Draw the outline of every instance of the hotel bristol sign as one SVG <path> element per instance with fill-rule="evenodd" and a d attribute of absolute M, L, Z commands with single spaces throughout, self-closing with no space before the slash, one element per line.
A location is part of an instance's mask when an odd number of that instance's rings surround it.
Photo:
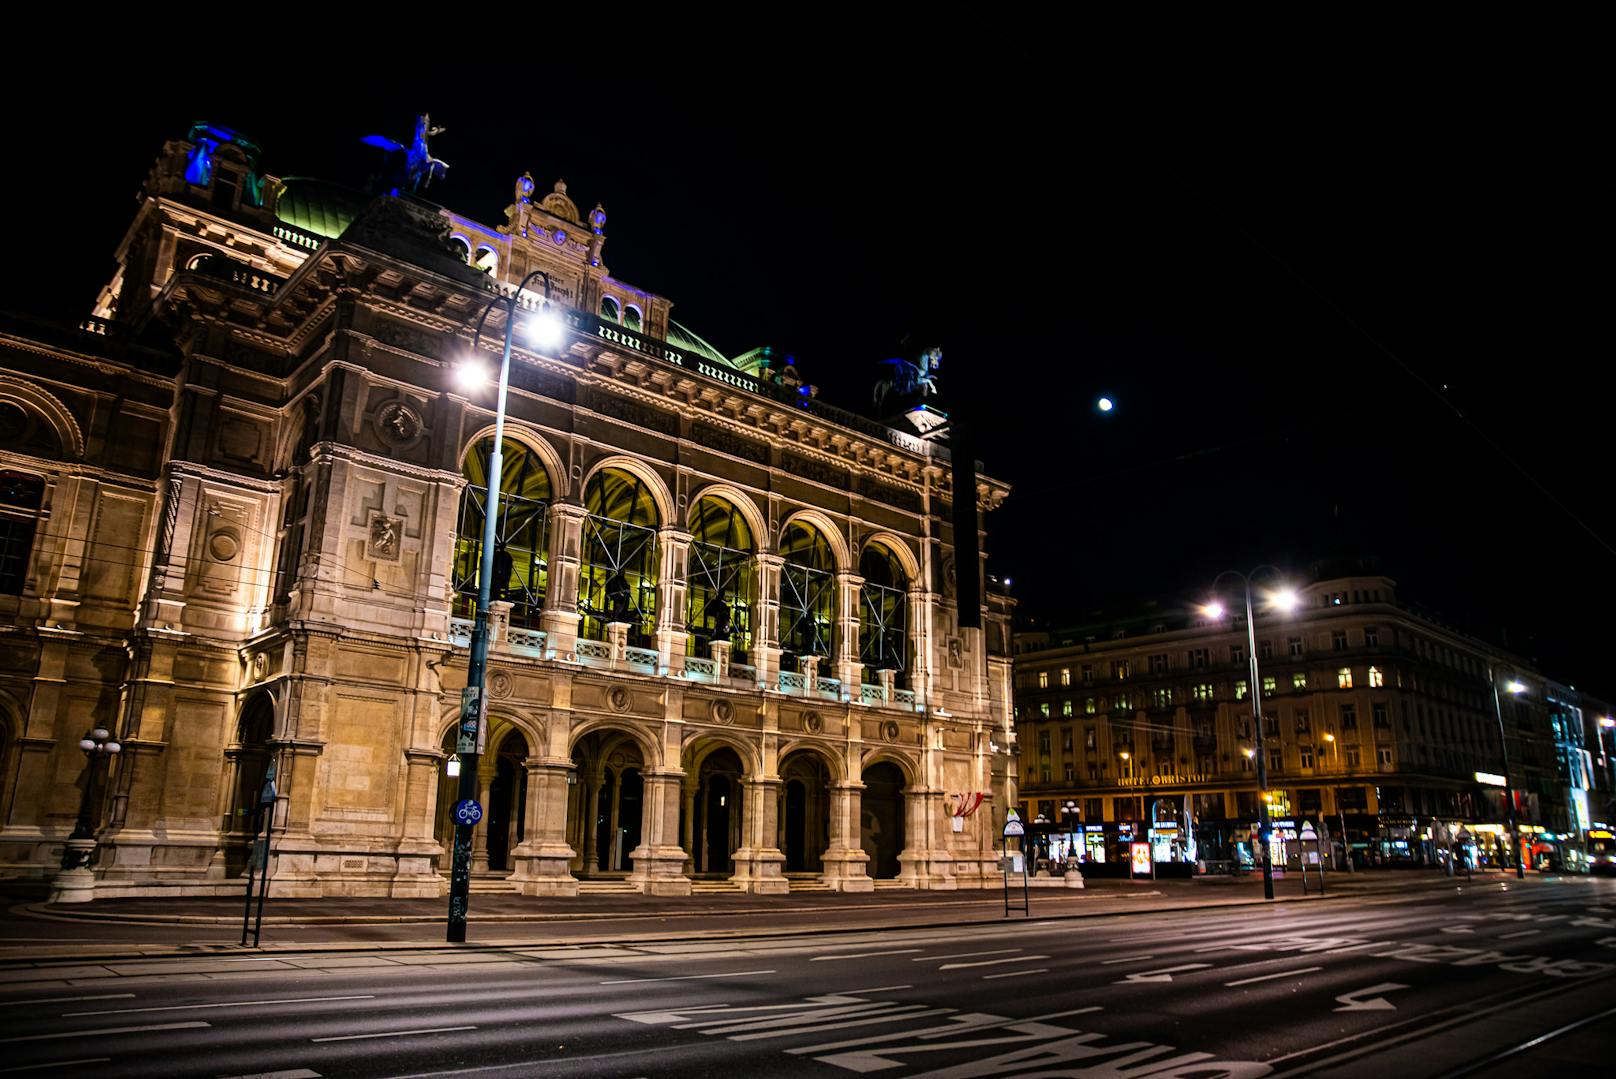
<path fill-rule="evenodd" d="M 1151 787 L 1181 785 L 1195 785 L 1209 783 L 1212 778 L 1206 774 L 1161 773 L 1153 775 L 1126 777 L 1119 777 L 1117 782 L 1119 787 Z"/>

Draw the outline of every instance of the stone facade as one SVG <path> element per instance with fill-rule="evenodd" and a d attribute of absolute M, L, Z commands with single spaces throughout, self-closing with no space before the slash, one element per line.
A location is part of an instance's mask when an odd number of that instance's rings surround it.
<path fill-rule="evenodd" d="M 882 876 L 917 889 L 991 884 L 997 815 L 1014 799 L 1007 600 L 988 595 L 978 627 L 961 627 L 952 571 L 954 500 L 947 450 L 763 381 L 676 333 L 667 300 L 613 279 L 603 264 L 604 212 L 581 215 L 562 187 L 537 202 L 519 194 L 495 229 L 409 196 L 344 202 L 261 173 L 252 144 L 215 139 L 205 175 L 197 168 L 202 128 L 164 147 L 94 316 L 75 329 L 11 320 L 0 326 L 0 556 L 0 873 L 46 878 L 55 872 L 88 775 L 78 741 L 90 726 L 110 727 L 123 744 L 94 800 L 97 895 L 239 890 L 258 791 L 271 760 L 276 768 L 273 894 L 423 896 L 446 890 L 449 783 L 444 778 L 464 685 L 485 484 L 477 455 L 492 444 L 494 388 L 459 389 L 452 376 L 481 321 L 480 350 L 496 364 L 505 308 L 488 303 L 537 268 L 568 327 L 560 347 L 512 354 L 499 548 L 517 555 L 501 569 L 487 682 L 490 720 L 478 775 L 488 816 L 477 831 L 473 871 L 528 895 L 573 894 L 584 880 L 677 895 L 704 877 L 757 893 L 809 886 L 859 892 Z M 1008 488 L 978 476 L 976 527 Z M 954 828 L 955 795 L 986 792 L 983 808 Z M 518 321 L 544 301 L 524 292 Z"/>

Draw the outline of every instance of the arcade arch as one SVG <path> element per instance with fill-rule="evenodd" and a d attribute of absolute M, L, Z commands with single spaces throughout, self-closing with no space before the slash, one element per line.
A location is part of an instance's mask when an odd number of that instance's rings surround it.
<path fill-rule="evenodd" d="M 706 655 L 713 641 L 729 641 L 733 661 L 745 664 L 752 643 L 751 616 L 757 593 L 754 532 L 744 512 L 733 499 L 706 494 L 691 508 L 689 522 L 690 540 L 687 576 L 687 622 L 690 654 Z"/>
<path fill-rule="evenodd" d="M 657 529 L 661 521 L 656 494 L 643 476 L 622 467 L 597 468 L 584 485 L 582 555 L 579 579 L 580 636 L 604 641 L 608 623 L 621 622 L 629 624 L 630 643 L 638 645 L 647 642 L 655 624 L 657 589 Z"/>
<path fill-rule="evenodd" d="M 538 625 L 548 583 L 547 513 L 553 495 L 550 475 L 539 452 L 518 440 L 507 436 L 502 443 L 502 464 L 497 509 L 492 598 L 511 602 L 510 624 L 530 629 Z M 475 617 L 484 526 L 488 502 L 488 477 L 493 437 L 479 439 L 467 450 L 462 466 L 467 482 L 462 493 L 457 524 L 451 582 L 454 594 L 454 616 L 465 618 Z"/>

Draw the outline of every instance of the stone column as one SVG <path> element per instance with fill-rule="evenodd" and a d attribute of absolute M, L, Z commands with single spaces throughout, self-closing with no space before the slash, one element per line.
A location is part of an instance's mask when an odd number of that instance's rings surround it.
<path fill-rule="evenodd" d="M 626 650 L 628 646 L 628 637 L 632 624 L 624 622 L 610 622 L 606 624 L 607 640 L 610 651 L 610 661 L 613 669 L 620 669 L 627 665 Z"/>
<path fill-rule="evenodd" d="M 275 834 L 272 840 L 270 866 L 272 897 L 317 896 L 322 894 L 320 877 L 316 870 L 316 860 L 321 847 L 310 832 L 322 743 L 281 741 L 271 743 L 271 751 L 276 754 L 278 799 L 275 809 Z"/>
<path fill-rule="evenodd" d="M 501 600 L 490 601 L 488 626 L 489 632 L 489 651 L 506 651 L 509 647 L 509 625 L 510 613 L 514 606 L 512 602 Z"/>
<path fill-rule="evenodd" d="M 922 702 L 931 700 L 934 694 L 931 619 L 935 604 L 933 593 L 918 585 L 912 584 L 908 592 L 908 630 L 910 649 L 909 687 L 916 695 L 916 700 Z"/>
<path fill-rule="evenodd" d="M 860 638 L 863 578 L 854 573 L 842 571 L 835 574 L 837 601 L 837 613 L 833 664 L 834 676 L 841 681 L 843 699 L 856 699 L 863 672 Z"/>
<path fill-rule="evenodd" d="M 714 676 L 717 683 L 721 685 L 726 683 L 730 675 L 730 654 L 732 645 L 730 641 L 712 641 L 709 645 L 711 657 L 714 664 Z"/>
<path fill-rule="evenodd" d="M 569 503 L 555 503 L 549 509 L 549 541 L 548 572 L 545 601 L 540 621 L 546 636 L 546 649 L 560 655 L 571 653 L 575 648 L 580 618 L 577 606 L 579 591 L 583 525 L 587 513 L 581 505 Z"/>
<path fill-rule="evenodd" d="M 578 882 L 571 873 L 570 864 L 575 852 L 566 840 L 569 793 L 568 777 L 573 771 L 572 762 L 563 758 L 529 757 L 525 763 L 528 779 L 525 839 L 512 850 L 513 872 L 509 878 L 521 894 L 540 896 L 572 896 L 577 894 Z"/>
<path fill-rule="evenodd" d="M 434 859 L 439 856 L 440 846 L 434 837 L 437 794 L 444 757 L 440 750 L 405 749 L 406 775 L 403 814 L 403 835 L 397 847 L 397 869 L 389 894 L 393 896 L 436 897 L 444 893 L 447 880 L 433 868 Z"/>
<path fill-rule="evenodd" d="M 678 844 L 682 772 L 669 772 L 644 772 L 642 843 L 632 853 L 634 868 L 629 878 L 647 895 L 689 895 L 692 885 L 685 873 L 686 849 Z"/>
<path fill-rule="evenodd" d="M 815 655 L 806 655 L 799 657 L 799 668 L 804 682 L 802 695 L 811 697 L 816 695 L 816 684 L 818 676 L 818 667 L 822 657 Z"/>
<path fill-rule="evenodd" d="M 666 526 L 658 530 L 659 568 L 655 641 L 658 654 L 658 668 L 661 673 L 677 674 L 683 671 L 688 639 L 687 622 L 687 590 L 688 556 L 691 534 L 679 528 Z"/>
<path fill-rule="evenodd" d="M 759 553 L 756 557 L 758 580 L 757 598 L 754 619 L 752 658 L 756 668 L 759 689 L 777 686 L 780 653 L 779 600 L 783 559 L 779 555 Z"/>
<path fill-rule="evenodd" d="M 484 808 L 485 819 L 472 829 L 473 846 L 470 871 L 475 874 L 489 872 L 490 868 L 488 853 L 488 825 L 486 817 L 491 806 L 491 786 L 497 767 L 497 758 L 492 754 L 485 753 L 478 758 L 478 800 Z"/>
<path fill-rule="evenodd" d="M 905 808 L 905 849 L 899 854 L 900 878 L 914 888 L 936 890 L 957 890 L 958 884 L 953 873 L 953 856 L 934 833 L 944 813 L 942 792 L 922 785 L 918 785 L 904 790 Z"/>
<path fill-rule="evenodd" d="M 845 892 L 865 892 L 874 890 L 874 883 L 867 873 L 868 854 L 860 848 L 860 793 L 865 787 L 860 781 L 832 782 L 829 788 L 830 804 L 829 842 L 823 857 L 822 880 L 834 890 Z"/>
<path fill-rule="evenodd" d="M 733 854 L 734 874 L 731 879 L 748 892 L 759 894 L 783 894 L 789 892 L 789 882 L 783 877 L 784 853 L 774 845 L 777 833 L 777 804 L 781 781 L 777 776 L 756 779 L 746 778 L 742 779 L 744 810 L 742 825 L 741 845 Z"/>
<path fill-rule="evenodd" d="M 698 783 L 695 777 L 687 776 L 681 788 L 683 811 L 683 848 L 686 853 L 685 862 L 685 873 L 694 872 L 694 856 L 697 839 L 695 831 L 695 810 L 698 793 Z"/>

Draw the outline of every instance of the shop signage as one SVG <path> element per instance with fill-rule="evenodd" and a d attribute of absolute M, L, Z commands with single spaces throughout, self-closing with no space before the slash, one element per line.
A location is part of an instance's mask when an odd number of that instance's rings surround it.
<path fill-rule="evenodd" d="M 1140 842 L 1131 844 L 1131 872 L 1137 874 L 1149 874 L 1152 870 L 1152 857 L 1150 844 Z"/>
<path fill-rule="evenodd" d="M 1477 782 L 1482 784 L 1501 787 L 1507 786 L 1505 776 L 1493 773 L 1478 771 L 1474 773 L 1474 777 Z"/>
<path fill-rule="evenodd" d="M 1117 786 L 1132 787 L 1205 784 L 1209 782 L 1211 777 L 1205 774 L 1189 774 L 1164 773 L 1146 776 L 1119 777 Z"/>

